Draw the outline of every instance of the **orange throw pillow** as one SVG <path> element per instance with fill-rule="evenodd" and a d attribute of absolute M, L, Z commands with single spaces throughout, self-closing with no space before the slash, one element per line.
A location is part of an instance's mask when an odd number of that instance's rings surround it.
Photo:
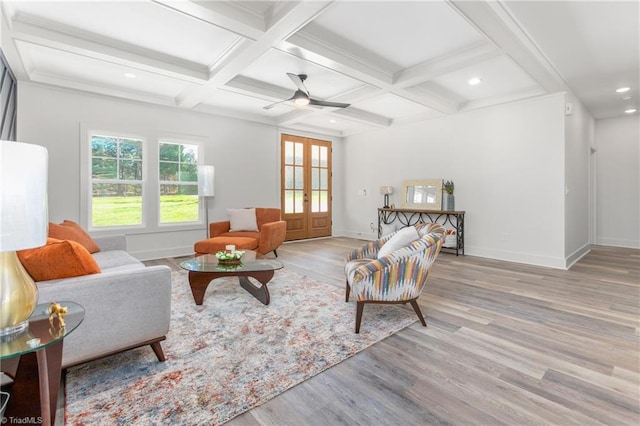
<path fill-rule="evenodd" d="M 47 245 L 37 248 L 19 251 L 17 253 L 19 259 L 29 274 L 36 282 L 64 278 L 93 274 L 101 272 L 99 267 L 95 260 L 84 246 L 74 241 L 63 241 L 51 238 L 48 238 Z"/>
<path fill-rule="evenodd" d="M 48 237 L 60 240 L 71 240 L 81 244 L 91 253 L 95 253 L 100 251 L 100 249 L 91 236 L 78 224 L 72 221 L 65 220 L 60 224 L 49 223 Z"/>

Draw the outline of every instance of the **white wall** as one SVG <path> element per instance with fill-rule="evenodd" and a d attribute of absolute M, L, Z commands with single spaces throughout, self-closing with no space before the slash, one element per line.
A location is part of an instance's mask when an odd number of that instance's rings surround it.
<path fill-rule="evenodd" d="M 49 203 L 50 221 L 57 222 L 68 219 L 84 223 L 86 218 L 81 217 L 80 172 L 80 143 L 88 143 L 81 129 L 88 128 L 130 132 L 146 137 L 150 142 L 165 134 L 192 135 L 205 138 L 208 142 L 204 148 L 205 164 L 214 165 L 216 173 L 215 196 L 210 202 L 209 221 L 226 219 L 226 208 L 250 206 L 280 206 L 279 190 L 280 175 L 279 164 L 279 133 L 276 127 L 171 108 L 64 90 L 28 83 L 20 83 L 18 105 L 18 140 L 45 146 L 49 151 Z M 128 232 L 128 249 L 136 256 L 142 259 L 189 254 L 193 252 L 193 243 L 207 236 L 204 225 L 193 227 L 146 231 L 142 233 Z"/>
<path fill-rule="evenodd" d="M 392 196 L 392 202 L 399 206 L 403 180 L 440 178 L 454 181 L 456 210 L 466 210 L 466 253 L 474 255 L 561 268 L 565 268 L 564 227 L 564 172 L 565 164 L 564 121 L 564 94 L 549 96 L 392 128 L 345 138 L 342 155 L 346 159 L 343 172 L 344 213 L 338 233 L 373 238 L 368 224 L 377 223 L 377 208 L 382 206 L 382 197 L 379 193 L 379 185 L 393 185 L 396 192 Z M 367 196 L 358 195 L 361 189 L 367 189 Z"/>
<path fill-rule="evenodd" d="M 594 135 L 595 127 L 595 121 L 579 100 L 569 93 L 566 97 L 567 103 L 572 105 L 573 111 L 565 117 L 565 255 L 568 267 L 589 251 L 590 247 L 590 236 L 589 232 L 590 226 L 590 148 L 595 145 Z"/>
<path fill-rule="evenodd" d="M 390 201 L 399 206 L 403 180 L 439 178 L 455 181 L 456 210 L 466 210 L 466 254 L 564 268 L 588 242 L 588 164 L 588 149 L 594 137 L 593 121 L 581 105 L 565 121 L 563 93 L 352 136 L 344 140 L 324 135 L 315 135 L 246 121 L 60 89 L 29 83 L 20 83 L 18 105 L 18 140 L 47 146 L 50 157 L 50 220 L 70 219 L 82 222 L 80 200 L 80 144 L 84 141 L 81 129 L 90 127 L 134 132 L 152 140 L 162 134 L 192 135 L 206 139 L 205 163 L 216 166 L 216 196 L 210 204 L 210 220 L 225 219 L 226 208 L 252 205 L 279 206 L 279 134 L 284 131 L 333 141 L 334 235 L 347 235 L 373 239 L 376 235 L 369 223 L 377 224 L 377 208 L 383 204 L 378 186 L 393 185 L 396 191 Z M 595 128 L 598 162 L 597 175 L 602 175 L 598 191 L 598 243 L 638 247 L 638 186 L 638 116 L 597 122 Z M 129 249 L 138 257 L 144 259 L 192 253 L 193 242 L 206 236 L 205 227 L 193 229 L 128 234 Z M 625 197 L 617 197 L 618 191 L 602 190 L 606 187 L 624 188 Z M 367 196 L 357 195 L 366 188 Z M 565 198 L 565 183 L 570 191 Z M 233 180 L 233 186 L 222 184 Z"/>
<path fill-rule="evenodd" d="M 625 247 L 640 248 L 640 118 L 637 114 L 627 117 L 597 120 L 595 129 L 597 172 L 597 231 L 596 244 Z"/>

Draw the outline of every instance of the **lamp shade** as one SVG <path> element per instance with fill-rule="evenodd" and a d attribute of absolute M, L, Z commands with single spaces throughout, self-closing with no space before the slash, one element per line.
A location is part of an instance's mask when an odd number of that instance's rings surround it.
<path fill-rule="evenodd" d="M 392 194 L 393 192 L 393 186 L 381 186 L 380 189 L 380 194 L 386 195 L 388 194 Z"/>
<path fill-rule="evenodd" d="M 198 166 L 198 196 L 214 196 L 214 166 L 207 165 L 203 166 Z"/>
<path fill-rule="evenodd" d="M 46 148 L 37 145 L 8 141 L 0 141 L 0 252 L 14 251 L 42 246 L 46 243 L 48 228 L 47 186 L 48 164 L 48 154 Z"/>

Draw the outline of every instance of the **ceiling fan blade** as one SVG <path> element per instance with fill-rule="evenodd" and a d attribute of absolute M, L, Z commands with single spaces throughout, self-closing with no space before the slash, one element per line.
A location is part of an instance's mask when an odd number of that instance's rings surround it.
<path fill-rule="evenodd" d="M 302 76 L 291 73 L 286 73 L 298 88 L 300 90 L 306 94 L 309 95 L 309 91 L 307 89 L 304 85 L 303 80 L 306 79 L 306 75 L 302 75 L 305 77 L 303 78 L 300 77 Z"/>
<path fill-rule="evenodd" d="M 267 110 L 271 109 L 277 105 L 285 102 L 293 100 L 293 98 L 289 98 L 291 99 L 288 99 L 276 102 L 263 107 L 263 109 Z"/>
<path fill-rule="evenodd" d="M 328 107 L 343 108 L 350 106 L 350 104 L 344 103 L 333 102 L 327 101 L 323 101 L 315 99 L 310 99 L 309 105 L 316 106 Z"/>

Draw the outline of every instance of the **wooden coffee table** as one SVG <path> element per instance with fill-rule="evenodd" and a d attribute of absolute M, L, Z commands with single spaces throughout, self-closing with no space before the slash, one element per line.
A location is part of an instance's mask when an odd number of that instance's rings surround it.
<path fill-rule="evenodd" d="M 274 275 L 274 271 L 283 268 L 283 264 L 279 260 L 271 259 L 258 259 L 254 251 L 246 250 L 239 265 L 224 265 L 219 263 L 215 255 L 203 255 L 189 259 L 181 263 L 180 267 L 189 271 L 189 283 L 196 305 L 202 305 L 205 293 L 210 283 L 217 278 L 229 276 L 238 276 L 240 286 L 265 305 L 269 305 L 270 297 L 267 284 Z M 258 281 L 261 285 L 257 286 L 249 280 L 249 276 Z"/>

